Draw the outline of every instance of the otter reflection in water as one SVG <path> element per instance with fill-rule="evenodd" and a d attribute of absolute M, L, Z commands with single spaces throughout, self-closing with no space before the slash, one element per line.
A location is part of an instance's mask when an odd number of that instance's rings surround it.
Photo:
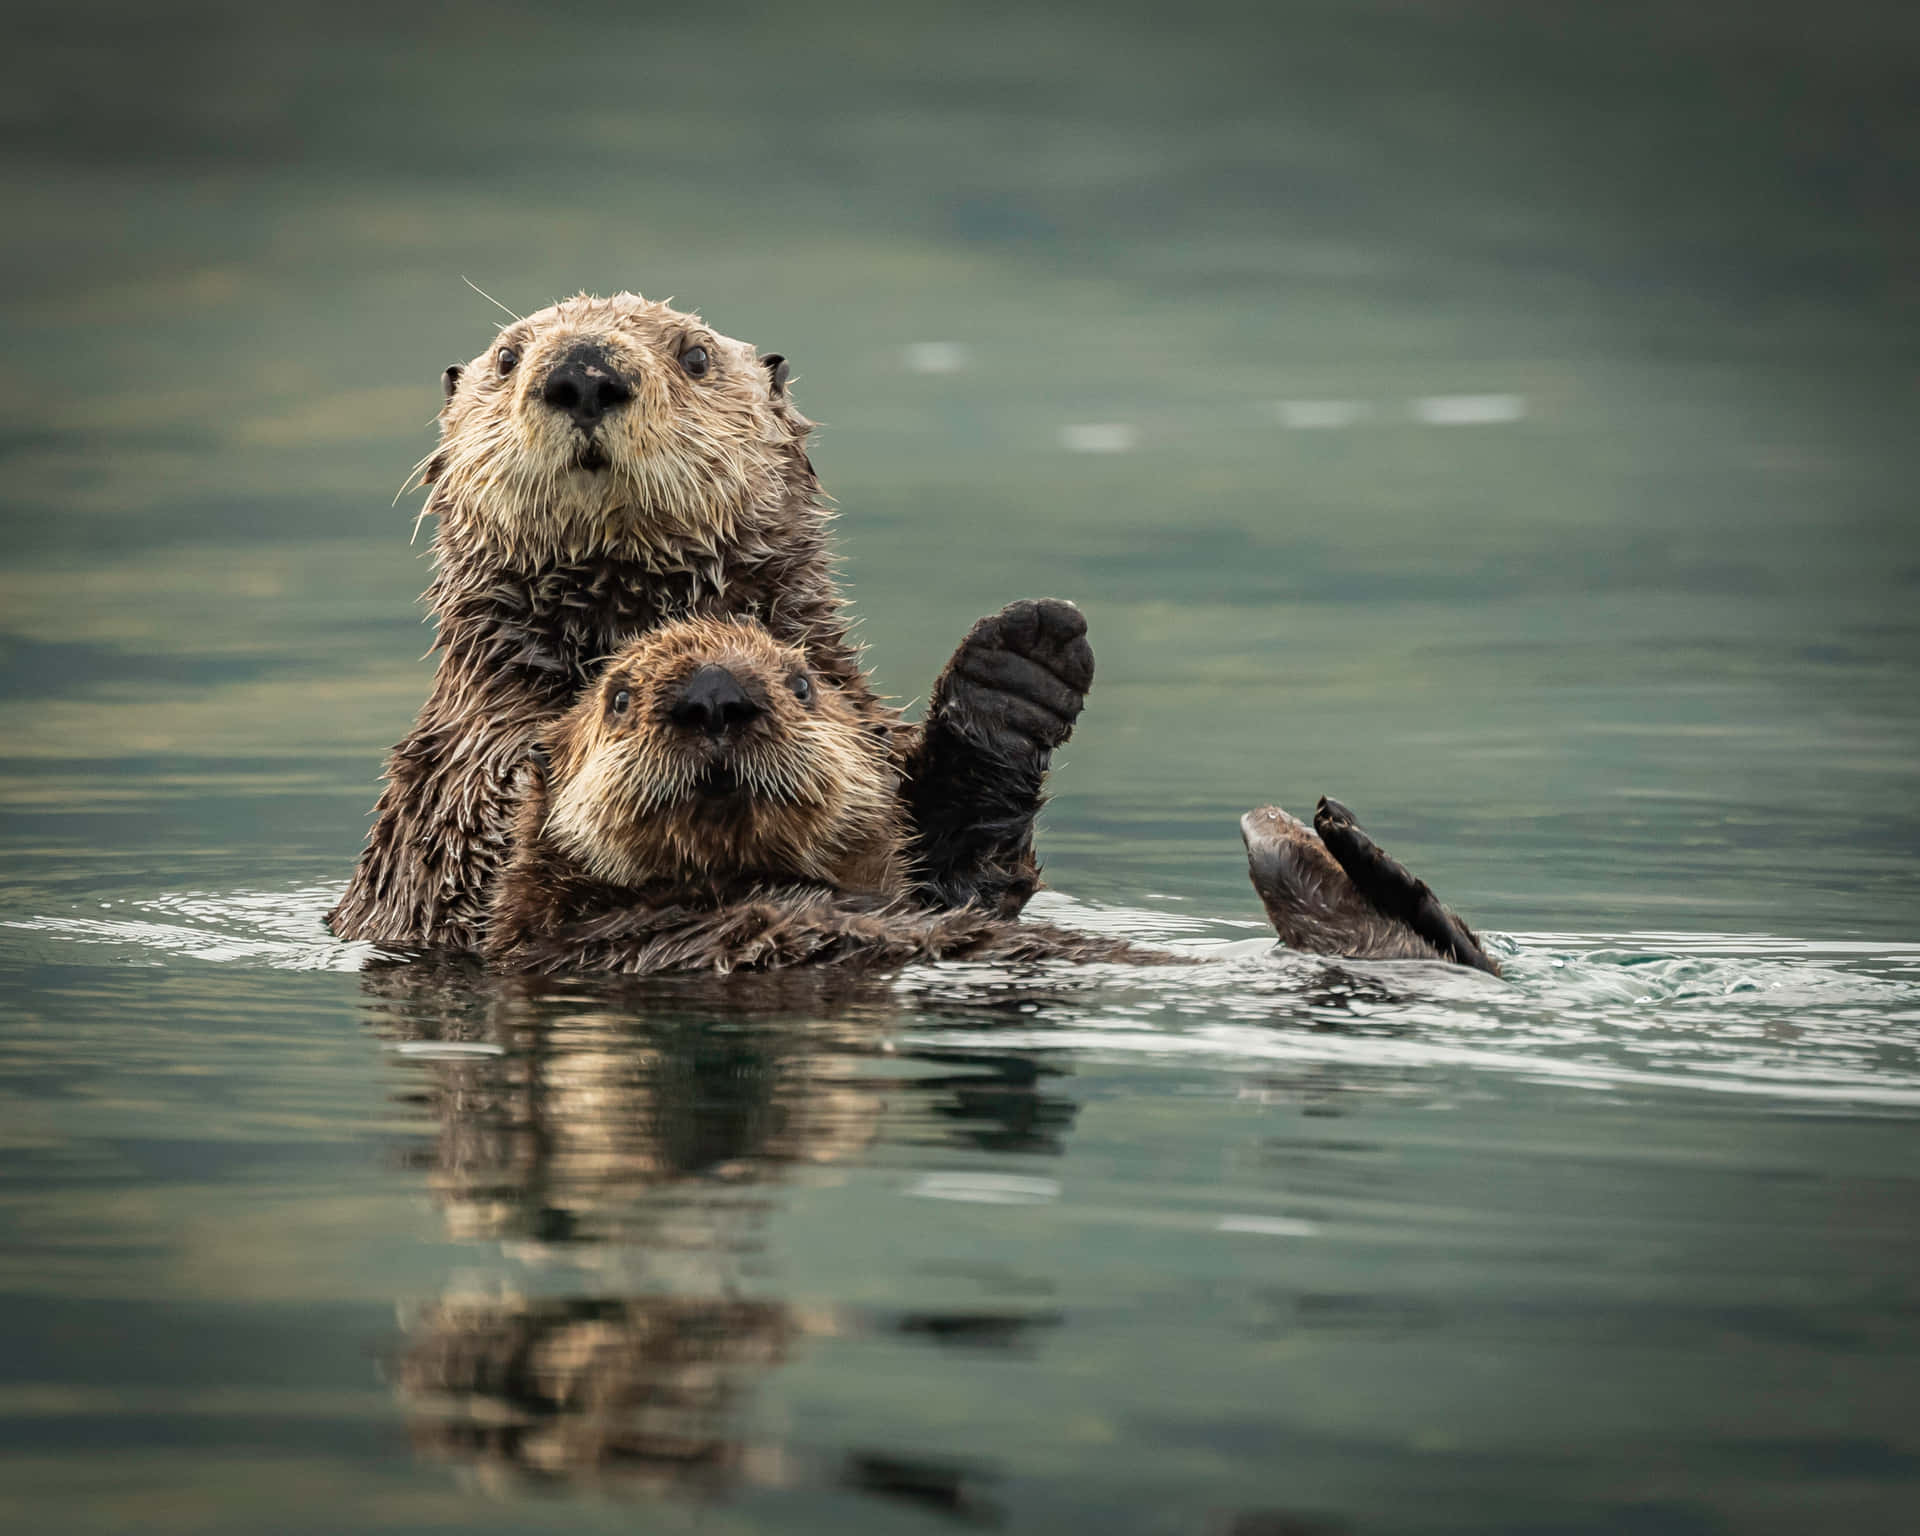
<path fill-rule="evenodd" d="M 492 1243 L 509 1282 L 463 1282 L 408 1312 L 392 1371 L 416 1449 L 493 1481 L 568 1481 L 646 1492 L 713 1494 L 730 1487 L 825 1480 L 966 1516 L 986 1509 L 975 1472 L 869 1446 L 792 1445 L 754 1413 L 755 1386 L 816 1337 L 877 1328 L 924 1347 L 998 1348 L 1048 1322 L 1045 1316 L 874 1312 L 794 1305 L 766 1264 L 767 1228 L 799 1170 L 866 1159 L 877 1142 L 1058 1152 L 1075 1106 L 1045 1088 L 1049 1070 L 1029 1056 L 958 1052 L 905 1053 L 906 1070 L 873 1071 L 895 1005 L 885 987 L 817 971 L 720 983 L 643 983 L 571 997 L 551 984 L 487 983 L 470 969 L 404 965 L 364 973 L 373 1026 L 387 1039 L 405 1043 L 433 1140 L 419 1160 L 447 1232 L 466 1242 Z"/>

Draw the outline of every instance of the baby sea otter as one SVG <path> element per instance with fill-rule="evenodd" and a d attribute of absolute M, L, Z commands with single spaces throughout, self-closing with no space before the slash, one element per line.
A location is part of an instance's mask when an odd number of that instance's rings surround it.
<path fill-rule="evenodd" d="M 405 948 L 478 946 L 497 872 L 509 849 L 517 771 L 535 737 L 589 685 L 606 657 L 666 619 L 705 616 L 749 616 L 799 653 L 898 766 L 902 845 L 911 850 L 916 899 L 930 905 L 982 904 L 1011 916 L 1038 884 L 1031 837 L 1049 754 L 1068 734 L 1092 675 L 1078 612 L 1065 603 L 1021 603 L 978 625 L 935 693 L 925 727 L 907 727 L 870 691 L 834 580 L 826 509 L 804 444 L 811 425 L 792 404 L 785 360 L 720 334 L 693 314 L 625 292 L 608 299 L 578 296 L 505 326 L 477 359 L 445 370 L 439 445 L 420 470 L 437 523 L 428 602 L 438 626 L 436 678 L 411 732 L 392 751 L 368 844 L 329 923 L 337 935 Z"/>
<path fill-rule="evenodd" d="M 891 753 L 854 698 L 816 670 L 802 648 L 783 644 L 750 619 L 698 619 L 662 626 L 626 648 L 528 757 L 510 861 L 497 886 L 485 949 L 494 964 L 512 971 L 725 972 L 828 963 L 876 968 L 934 959 L 1059 960 L 1181 964 L 1192 958 L 1001 916 L 977 906 L 935 911 L 912 902 L 911 844 Z M 1283 938 L 1316 952 L 1356 956 L 1448 958 L 1495 969 L 1462 923 L 1409 897 L 1425 890 L 1326 802 L 1326 840 L 1270 807 L 1246 818 L 1253 878 Z"/>

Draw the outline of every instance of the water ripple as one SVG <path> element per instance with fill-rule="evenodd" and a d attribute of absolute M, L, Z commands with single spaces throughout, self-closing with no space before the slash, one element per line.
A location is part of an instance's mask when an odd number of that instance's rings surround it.
<path fill-rule="evenodd" d="M 1492 936 L 1506 981 L 1435 963 L 1333 961 L 1281 950 L 1249 923 L 1078 901 L 1046 892 L 1034 903 L 1035 916 L 1219 961 L 1207 966 L 1006 967 L 979 963 L 918 967 L 901 974 L 891 989 L 909 1035 L 937 1034 L 939 1040 L 1243 1067 L 1249 1064 L 1318 1063 L 1434 1073 L 1485 1072 L 1608 1092 L 1676 1088 L 1772 1097 L 1805 1107 L 1832 1101 L 1920 1109 L 1920 945 L 1803 940 L 1779 935 L 1660 932 L 1605 934 L 1546 932 Z M 320 918 L 339 890 L 329 883 L 277 891 L 185 892 L 99 903 L 99 911 L 9 920 L 4 927 L 98 950 L 120 963 L 162 965 L 187 961 L 301 971 L 357 971 L 377 950 L 332 939 Z"/>

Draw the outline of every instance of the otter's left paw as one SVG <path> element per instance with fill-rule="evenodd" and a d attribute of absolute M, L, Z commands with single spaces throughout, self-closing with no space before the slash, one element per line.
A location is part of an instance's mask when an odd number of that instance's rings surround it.
<path fill-rule="evenodd" d="M 1074 604 L 1056 599 L 1016 602 L 973 625 L 936 685 L 930 718 L 1004 754 L 1047 753 L 1068 739 L 1093 679 L 1094 659 L 1086 638 L 1086 619 Z"/>

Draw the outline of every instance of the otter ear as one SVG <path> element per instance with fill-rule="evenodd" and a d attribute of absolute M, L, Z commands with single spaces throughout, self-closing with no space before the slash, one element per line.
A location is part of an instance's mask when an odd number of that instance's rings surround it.
<path fill-rule="evenodd" d="M 761 358 L 761 363 L 769 372 L 771 393 L 776 397 L 783 396 L 790 374 L 790 368 L 785 357 L 779 354 L 769 354 Z"/>
<path fill-rule="evenodd" d="M 464 372 L 463 366 L 459 364 L 450 365 L 443 371 L 442 378 L 443 389 L 445 397 L 450 398 L 455 393 L 458 383 Z"/>

